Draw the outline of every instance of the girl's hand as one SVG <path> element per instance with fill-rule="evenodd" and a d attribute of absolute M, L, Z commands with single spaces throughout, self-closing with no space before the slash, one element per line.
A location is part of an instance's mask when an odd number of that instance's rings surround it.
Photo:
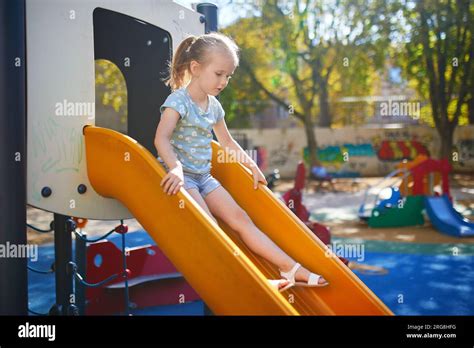
<path fill-rule="evenodd" d="M 249 167 L 251 169 L 254 181 L 254 189 L 257 189 L 258 187 L 258 182 L 260 182 L 266 185 L 268 184 L 265 178 L 265 177 L 256 164 Z"/>
<path fill-rule="evenodd" d="M 177 193 L 184 184 L 184 177 L 182 167 L 179 165 L 169 171 L 165 177 L 164 177 L 159 185 L 163 187 L 163 191 L 169 195 L 173 194 L 173 195 Z"/>

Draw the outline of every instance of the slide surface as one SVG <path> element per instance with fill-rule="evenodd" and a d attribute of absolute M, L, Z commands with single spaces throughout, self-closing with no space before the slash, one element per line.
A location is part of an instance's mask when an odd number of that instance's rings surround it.
<path fill-rule="evenodd" d="M 432 223 L 440 232 L 457 237 L 474 237 L 474 223 L 470 222 L 455 210 L 451 202 L 447 196 L 444 195 L 440 197 L 426 197 L 425 204 L 427 213 Z"/>
<path fill-rule="evenodd" d="M 267 279 L 279 279 L 277 268 L 251 252 L 240 240 L 232 230 L 221 221 L 217 225 L 183 188 L 177 195 L 167 196 L 159 185 L 166 172 L 151 153 L 133 139 L 116 131 L 88 125 L 84 129 L 88 175 L 93 188 L 104 197 L 117 199 L 125 205 L 155 241 L 159 247 L 216 315 L 393 315 L 387 306 L 354 274 L 333 254 L 327 248 L 264 184 L 254 191 L 251 173 L 239 163 L 219 163 L 217 154 L 221 147 L 213 142 L 213 164 L 212 173 L 230 193 L 241 207 L 245 210 L 257 226 L 288 254 L 314 272 L 322 274 L 331 283 L 323 288 L 293 288 L 281 294 L 270 286 Z"/>

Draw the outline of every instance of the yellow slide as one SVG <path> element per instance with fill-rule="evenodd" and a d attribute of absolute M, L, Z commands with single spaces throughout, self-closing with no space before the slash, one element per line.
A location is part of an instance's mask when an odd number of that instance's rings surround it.
<path fill-rule="evenodd" d="M 123 203 L 141 224 L 189 283 L 216 315 L 392 315 L 391 311 L 334 255 L 314 235 L 266 186 L 260 185 L 257 191 L 253 189 L 253 180 L 248 170 L 239 163 L 218 163 L 219 145 L 214 142 L 212 172 L 259 228 L 292 257 L 312 271 L 324 275 L 330 284 L 322 288 L 309 288 L 295 287 L 283 293 L 279 293 L 270 286 L 266 279 L 279 279 L 278 270 L 262 258 L 255 255 L 241 242 L 230 228 L 220 221 L 218 226 L 183 189 L 176 195 L 167 196 L 159 185 L 166 172 L 153 155 L 135 140 L 116 131 L 88 125 L 84 129 L 89 180 L 96 192 L 103 196 L 116 199 Z"/>

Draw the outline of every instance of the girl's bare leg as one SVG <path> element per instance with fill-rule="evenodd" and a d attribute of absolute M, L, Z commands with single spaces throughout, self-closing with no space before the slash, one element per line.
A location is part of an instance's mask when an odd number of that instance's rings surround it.
<path fill-rule="evenodd" d="M 204 199 L 211 213 L 222 220 L 238 233 L 243 242 L 254 252 L 277 266 L 282 272 L 288 272 L 295 265 L 295 261 L 282 250 L 265 234 L 257 228 L 244 210 L 239 206 L 228 192 L 221 186 L 208 194 Z M 300 267 L 295 276 L 295 280 L 307 282 L 309 277 L 310 273 L 305 267 Z M 327 281 L 321 277 L 318 282 L 322 284 Z"/>
<path fill-rule="evenodd" d="M 216 220 L 209 210 L 209 209 L 206 203 L 200 193 L 195 189 L 188 189 L 187 191 L 193 198 L 208 214 L 213 220 L 217 222 Z M 284 287 L 290 283 L 286 280 L 281 280 L 278 284 L 279 289 L 283 288 Z"/>

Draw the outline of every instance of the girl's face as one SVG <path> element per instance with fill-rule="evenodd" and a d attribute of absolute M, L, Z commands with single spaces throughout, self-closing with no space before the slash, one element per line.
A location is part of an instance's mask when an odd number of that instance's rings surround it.
<path fill-rule="evenodd" d="M 198 69 L 193 71 L 193 76 L 203 91 L 209 95 L 218 95 L 227 85 L 236 68 L 234 61 L 228 54 L 218 53 L 211 57 L 211 61 L 206 65 L 202 65 L 194 61 L 190 63 L 193 70 L 193 63 L 198 64 L 194 66 Z"/>

